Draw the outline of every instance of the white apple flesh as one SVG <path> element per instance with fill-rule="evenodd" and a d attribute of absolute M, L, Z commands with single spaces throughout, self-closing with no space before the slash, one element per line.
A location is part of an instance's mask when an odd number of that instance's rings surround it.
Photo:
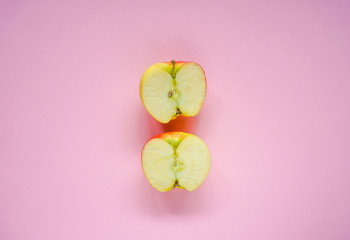
<path fill-rule="evenodd" d="M 205 143 L 201 139 L 194 135 L 181 132 L 171 132 L 162 134 L 151 139 L 145 145 L 142 152 L 142 165 L 143 171 L 150 184 L 159 191 L 163 192 L 168 191 L 176 187 L 188 189 L 188 191 L 192 191 L 198 188 L 203 182 L 209 173 L 210 165 L 210 156 L 209 151 Z"/>
<path fill-rule="evenodd" d="M 173 61 L 168 63 L 158 63 L 153 65 L 146 70 L 141 78 L 140 89 L 140 94 L 142 102 L 149 113 L 157 120 L 162 123 L 166 123 L 180 115 L 187 116 L 194 116 L 198 114 L 204 101 L 206 93 L 206 79 L 205 74 L 201 66 L 193 62 L 177 62 Z"/>

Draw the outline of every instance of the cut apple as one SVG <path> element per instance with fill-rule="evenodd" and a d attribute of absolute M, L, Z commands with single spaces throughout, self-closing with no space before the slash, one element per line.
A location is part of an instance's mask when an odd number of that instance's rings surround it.
<path fill-rule="evenodd" d="M 176 187 L 180 188 L 184 188 L 190 191 L 197 189 L 203 182 L 209 173 L 210 165 L 210 156 L 209 151 L 205 143 L 201 139 L 194 135 L 181 132 L 169 132 L 157 136 L 148 141 L 145 145 L 142 152 L 142 165 L 143 171 L 150 184 L 159 191 L 163 192 L 168 191 Z"/>
<path fill-rule="evenodd" d="M 206 93 L 206 79 L 204 71 L 199 64 L 192 62 L 178 62 L 172 61 L 167 63 L 158 63 L 153 65 L 146 70 L 141 78 L 140 87 L 140 94 L 142 102 L 149 113 L 157 120 L 162 123 L 166 123 L 180 115 L 187 116 L 194 116 L 198 114 L 204 101 Z"/>

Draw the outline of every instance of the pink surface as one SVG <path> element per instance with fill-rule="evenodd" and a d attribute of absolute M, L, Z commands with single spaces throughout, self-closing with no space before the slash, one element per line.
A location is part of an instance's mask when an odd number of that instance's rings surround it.
<path fill-rule="evenodd" d="M 285 239 L 349 240 L 350 235 L 350 2 L 346 1 L 291 1 L 287 3 L 268 1 L 123 1 L 2 1 L 0 5 L 0 240 L 83 239 L 209 239 L 264 240 Z M 207 97 L 200 113 L 196 118 L 178 121 L 163 127 L 150 117 L 141 103 L 138 91 L 139 79 L 145 69 L 151 64 L 172 59 L 194 61 L 201 64 L 206 72 L 208 81 Z M 167 193 L 160 193 L 149 185 L 141 171 L 140 154 L 144 143 L 153 136 L 166 130 L 183 130 L 198 135 L 206 142 L 211 152 L 212 168 L 204 184 L 195 193 L 177 189 Z"/>

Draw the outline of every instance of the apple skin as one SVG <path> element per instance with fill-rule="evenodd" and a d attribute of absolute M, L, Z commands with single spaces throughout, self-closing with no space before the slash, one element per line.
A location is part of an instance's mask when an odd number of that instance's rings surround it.
<path fill-rule="evenodd" d="M 162 68 L 170 74 L 171 74 L 172 70 L 172 63 L 171 61 L 169 62 L 163 62 L 154 64 L 147 69 L 143 74 L 141 78 L 139 89 L 141 100 L 147 111 L 154 119 L 156 119 L 150 112 L 146 107 L 146 106 L 142 97 L 142 92 L 141 94 L 142 87 L 145 81 L 146 78 L 147 80 L 147 75 L 153 71 L 155 69 L 159 67 Z M 206 77 L 205 72 L 201 65 L 195 62 L 177 61 L 175 61 L 175 72 L 176 72 L 184 65 L 188 63 L 194 63 L 198 65 L 202 70 L 204 74 L 205 78 L 206 87 L 205 91 L 205 95 L 206 95 L 207 91 L 207 81 Z M 182 116 L 189 117 L 191 117 L 185 114 L 181 112 L 181 113 L 178 115 L 174 115 L 171 120 L 177 119 L 176 118 L 180 115 Z M 205 96 L 204 98 L 201 106 L 202 107 L 205 100 Z"/>
<path fill-rule="evenodd" d="M 182 132 L 167 132 L 165 133 L 159 134 L 149 139 L 144 145 L 141 152 L 141 164 L 142 170 L 148 182 L 150 182 L 145 173 L 143 167 L 142 158 L 142 154 L 144 149 L 148 142 L 152 140 L 157 138 L 162 139 L 166 141 L 170 141 L 174 139 L 177 141 L 183 140 L 185 137 L 189 136 L 193 136 L 193 134 L 186 133 Z M 180 186 L 175 186 L 170 188 L 163 192 L 165 192 L 170 191 L 176 187 L 181 189 L 185 189 L 184 187 Z M 208 176 L 209 172 L 209 170 L 207 174 Z M 203 182 L 205 180 L 204 178 Z M 158 188 L 157 190 L 159 191 Z M 209 149 L 208 150 L 209 152 Z"/>

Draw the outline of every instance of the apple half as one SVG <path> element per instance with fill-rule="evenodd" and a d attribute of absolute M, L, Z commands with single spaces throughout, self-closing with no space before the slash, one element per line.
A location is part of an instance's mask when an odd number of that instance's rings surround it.
<path fill-rule="evenodd" d="M 165 63 L 158 63 L 151 66 L 143 73 L 140 84 L 140 94 L 142 102 L 149 113 L 157 120 L 162 123 L 167 123 L 179 115 L 188 116 L 194 116 L 198 114 L 204 101 L 207 87 L 205 73 L 199 64 L 192 62 L 177 62 L 173 61 Z"/>
<path fill-rule="evenodd" d="M 162 192 L 169 191 L 176 187 L 192 191 L 198 188 L 203 182 L 209 173 L 210 165 L 210 156 L 209 151 L 205 143 L 201 139 L 194 135 L 181 132 L 169 132 L 154 137 L 147 142 L 144 147 L 142 153 L 142 168 L 145 175 L 150 184 L 156 189 Z"/>

